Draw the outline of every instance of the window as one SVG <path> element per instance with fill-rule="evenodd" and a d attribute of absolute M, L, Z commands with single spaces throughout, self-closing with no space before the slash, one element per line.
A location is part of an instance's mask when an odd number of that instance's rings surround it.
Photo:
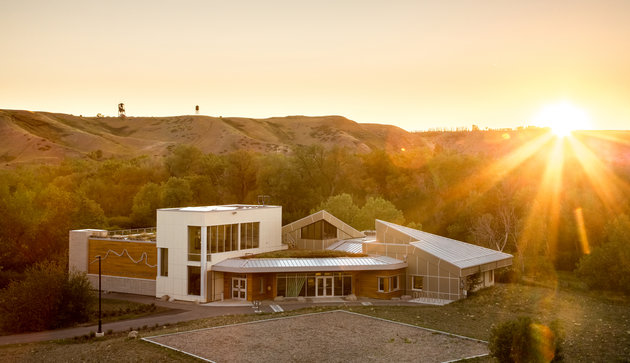
<path fill-rule="evenodd" d="M 323 220 L 321 220 L 301 228 L 301 239 L 308 239 L 319 240 L 332 239 L 337 238 L 337 228 L 328 222 Z"/>
<path fill-rule="evenodd" d="M 400 289 L 399 285 L 400 279 L 400 275 L 395 275 L 397 276 L 383 277 L 378 277 L 378 291 L 381 292 L 391 292 L 396 291 Z"/>
<path fill-rule="evenodd" d="M 188 261 L 200 261 L 201 251 L 201 227 L 197 226 L 188 226 Z"/>
<path fill-rule="evenodd" d="M 422 290 L 423 288 L 423 276 L 412 276 L 412 289 L 415 290 Z"/>
<path fill-rule="evenodd" d="M 201 278 L 200 267 L 196 266 L 187 266 L 188 270 L 188 295 L 197 295 L 197 296 L 201 295 L 200 286 L 201 288 Z"/>
<path fill-rule="evenodd" d="M 233 224 L 231 225 L 221 225 L 208 227 L 208 251 L 211 253 L 217 253 L 233 251 L 237 250 L 238 234 L 238 224 Z"/>
<path fill-rule="evenodd" d="M 240 227 L 241 227 L 240 236 L 240 249 L 250 249 L 259 247 L 259 234 L 260 222 L 253 222 L 249 223 L 242 223 Z"/>
<path fill-rule="evenodd" d="M 395 291 L 399 290 L 399 276 L 394 276 L 390 277 L 390 291 Z"/>
<path fill-rule="evenodd" d="M 162 276 L 168 276 L 168 249 L 166 248 L 159 248 L 160 258 L 159 268 L 160 272 L 159 275 Z"/>

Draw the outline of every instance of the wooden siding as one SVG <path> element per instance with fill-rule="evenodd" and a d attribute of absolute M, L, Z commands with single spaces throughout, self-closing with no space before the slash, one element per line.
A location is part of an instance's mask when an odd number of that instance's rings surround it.
<path fill-rule="evenodd" d="M 248 274 L 248 301 L 259 300 L 270 300 L 274 298 L 275 289 L 276 273 L 262 273 L 258 274 Z M 260 291 L 260 286 L 262 280 L 264 288 L 263 294 Z"/>
<path fill-rule="evenodd" d="M 357 296 L 381 299 L 390 299 L 394 297 L 399 297 L 403 295 L 405 291 L 404 287 L 405 285 L 405 269 L 399 269 L 397 270 L 392 270 L 362 271 L 357 273 L 353 282 L 353 289 L 355 289 Z M 399 274 L 399 290 L 390 292 L 378 292 L 378 277 L 386 277 L 395 276 Z M 387 279 L 385 289 L 389 288 Z"/>
<path fill-rule="evenodd" d="M 157 250 L 155 242 L 124 241 L 89 239 L 88 256 L 88 273 L 93 274 L 98 274 L 98 260 L 96 256 L 102 256 L 101 265 L 101 273 L 104 275 L 124 277 L 150 279 L 155 280 L 157 273 Z"/>

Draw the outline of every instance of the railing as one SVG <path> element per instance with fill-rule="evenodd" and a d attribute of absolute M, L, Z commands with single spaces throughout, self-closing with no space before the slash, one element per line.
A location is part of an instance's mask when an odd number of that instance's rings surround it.
<path fill-rule="evenodd" d="M 119 230 L 112 230 L 107 232 L 107 238 L 114 239 L 129 240 L 152 241 L 156 241 L 156 227 L 148 227 L 146 228 L 142 228 Z M 100 237 L 97 234 L 96 237 Z"/>

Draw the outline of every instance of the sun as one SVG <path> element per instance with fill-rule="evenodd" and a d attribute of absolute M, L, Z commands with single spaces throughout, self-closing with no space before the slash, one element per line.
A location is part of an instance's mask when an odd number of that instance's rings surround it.
<path fill-rule="evenodd" d="M 539 125 L 545 127 L 550 127 L 553 133 L 559 137 L 565 137 L 570 135 L 573 131 L 577 130 L 590 129 L 590 120 L 588 114 L 582 109 L 567 101 L 563 101 L 544 106 L 534 117 L 534 122 Z"/>

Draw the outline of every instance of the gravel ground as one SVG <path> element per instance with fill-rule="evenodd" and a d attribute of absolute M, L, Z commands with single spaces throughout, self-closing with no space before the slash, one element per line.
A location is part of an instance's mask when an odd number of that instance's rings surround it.
<path fill-rule="evenodd" d="M 255 322 L 145 338 L 145 340 L 160 344 L 217 362 L 381 362 L 385 361 L 402 362 L 441 362 L 479 355 L 488 354 L 488 348 L 486 343 L 358 314 L 342 311 L 331 311 Z"/>

